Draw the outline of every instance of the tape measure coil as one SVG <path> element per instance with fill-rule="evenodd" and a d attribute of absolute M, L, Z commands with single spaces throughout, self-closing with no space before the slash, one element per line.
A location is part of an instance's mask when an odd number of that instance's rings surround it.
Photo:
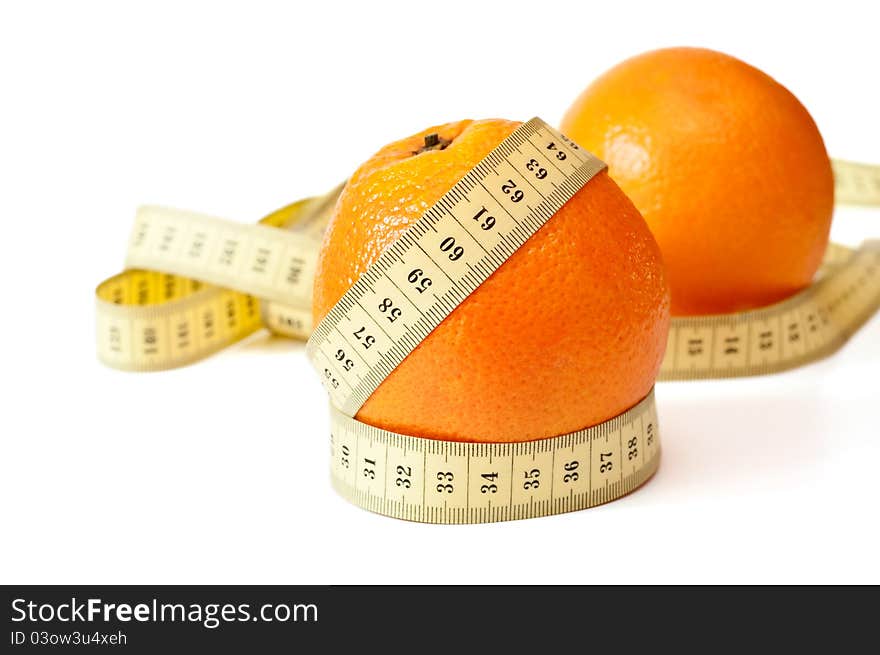
<path fill-rule="evenodd" d="M 98 356 L 109 366 L 130 370 L 158 370 L 199 360 L 265 326 L 280 334 L 304 339 L 311 327 L 310 294 L 319 239 L 339 192 L 338 188 L 326 196 L 292 204 L 249 228 L 195 213 L 148 207 L 138 213 L 127 260 L 128 270 L 100 284 L 97 293 Z M 653 394 L 620 416 L 578 433 L 531 442 L 507 444 L 475 444 L 433 440 L 394 434 L 359 422 L 350 417 L 378 383 L 453 307 L 448 299 L 435 308 L 424 332 L 414 334 L 403 348 L 344 412 L 331 408 L 333 486 L 346 498 L 367 509 L 399 518 L 439 523 L 482 522 L 539 516 L 585 508 L 622 496 L 651 477 L 659 461 L 659 440 Z M 674 318 L 659 379 L 695 379 L 759 374 L 789 369 L 832 353 L 880 307 L 880 241 L 867 242 L 857 249 L 830 244 L 818 279 L 811 287 L 774 306 L 730 315 Z M 834 162 L 837 202 L 870 206 L 880 205 L 880 168 L 838 160 Z M 186 255 L 202 233 L 202 249 L 230 259 L 222 247 L 205 247 L 206 243 L 236 242 L 258 269 L 256 278 L 187 260 Z M 527 124 L 534 133 L 549 134 L 576 153 L 586 178 L 574 185 L 574 191 L 604 166 L 535 118 Z M 284 291 L 284 276 L 279 273 L 268 287 L 259 280 L 270 259 L 289 261 L 299 267 Z M 593 461 L 592 453 L 566 456 L 567 448 L 596 444 L 604 437 L 607 448 L 596 448 L 600 461 Z M 462 192 L 457 185 L 436 205 L 438 213 L 449 212 Z M 526 232 L 513 249 L 482 264 L 490 273 L 536 229 Z M 589 466 L 588 488 L 566 488 L 586 471 Z M 510 148 L 493 162 L 497 166 L 513 156 Z M 412 248 L 412 244 L 398 240 L 389 251 Z M 298 233 L 292 240 L 277 228 L 292 229 Z M 472 280 L 455 304 L 476 287 Z M 442 454 L 446 467 L 429 463 Z M 421 480 L 421 496 L 411 495 Z M 529 457 L 535 465 L 523 469 Z M 317 340 L 308 344 L 313 354 Z"/>

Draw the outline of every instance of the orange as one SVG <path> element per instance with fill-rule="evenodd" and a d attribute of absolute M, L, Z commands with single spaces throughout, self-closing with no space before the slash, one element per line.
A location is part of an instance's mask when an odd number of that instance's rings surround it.
<path fill-rule="evenodd" d="M 706 49 L 674 48 L 645 53 L 619 64 L 594 81 L 575 102 L 562 121 L 563 132 L 608 163 L 610 174 L 642 212 L 662 250 L 671 289 L 673 315 L 725 313 L 766 305 L 785 298 L 809 284 L 819 266 L 828 241 L 833 204 L 833 175 L 823 140 L 813 120 L 794 95 L 763 72 L 733 57 Z"/>
<path fill-rule="evenodd" d="M 378 427 L 415 436 L 464 441 L 522 441 L 568 433 L 603 421 L 633 406 L 651 391 L 665 347 L 669 317 L 668 290 L 657 245 L 637 209 L 604 172 L 585 185 L 573 198 L 460 305 L 384 380 L 358 412 L 357 419 Z M 464 121 L 438 126 L 384 147 L 354 173 L 340 196 L 324 239 L 317 266 L 313 311 L 317 323 L 388 245 L 520 124 L 504 120 Z"/>

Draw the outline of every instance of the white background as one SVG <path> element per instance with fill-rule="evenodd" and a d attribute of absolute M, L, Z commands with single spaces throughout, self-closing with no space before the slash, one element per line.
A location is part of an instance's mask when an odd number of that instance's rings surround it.
<path fill-rule="evenodd" d="M 125 374 L 101 367 L 94 356 L 93 287 L 119 267 L 136 206 L 155 202 L 251 222 L 298 197 L 326 191 L 382 144 L 434 124 L 467 117 L 544 118 L 555 123 L 579 91 L 596 75 L 626 56 L 659 46 L 685 44 L 723 49 L 764 69 L 794 91 L 815 116 L 832 155 L 880 163 L 877 3 L 721 3 L 534 2 L 278 3 L 7 2 L 0 8 L 0 262 L 3 293 L 0 423 L 0 583 L 708 582 L 880 582 L 878 510 L 880 316 L 871 322 L 834 358 L 791 373 L 756 379 L 657 385 L 664 456 L 659 474 L 642 489 L 621 501 L 583 512 L 535 520 L 479 526 L 426 526 L 379 517 L 345 504 L 329 487 L 326 399 L 298 344 L 262 335 L 198 365 L 160 374 Z M 880 233 L 880 212 L 845 210 L 835 218 L 834 237 L 851 244 Z"/>

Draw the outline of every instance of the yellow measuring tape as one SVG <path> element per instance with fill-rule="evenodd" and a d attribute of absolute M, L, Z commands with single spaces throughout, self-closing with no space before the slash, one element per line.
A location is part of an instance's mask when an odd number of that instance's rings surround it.
<path fill-rule="evenodd" d="M 589 180 L 607 167 L 602 161 L 565 140 L 561 134 L 536 118 L 521 125 L 460 180 L 417 220 L 365 271 L 315 329 L 307 344 L 307 355 L 320 373 L 333 405 L 352 417 L 388 375 L 441 321 L 539 229 Z M 483 229 L 479 220 L 464 220 L 462 206 L 485 207 L 490 215 L 507 219 L 489 230 Z M 556 144 L 567 157 L 559 161 L 546 155 L 548 144 Z M 389 305 L 402 310 L 402 320 L 389 321 Z M 545 173 L 540 179 L 528 171 L 537 167 Z M 457 243 L 460 247 L 454 255 L 451 249 Z M 350 336 L 351 327 L 362 327 Z"/>
<path fill-rule="evenodd" d="M 761 309 L 733 314 L 674 318 L 671 322 L 667 346 L 659 376 L 659 380 L 695 379 L 744 376 L 782 371 L 817 360 L 837 350 L 880 306 L 880 240 L 867 242 L 856 251 L 831 243 L 821 273 L 813 285 L 782 302 Z"/>
<path fill-rule="evenodd" d="M 399 435 L 353 419 L 331 406 L 331 473 L 333 485 L 341 495 L 357 505 L 388 516 L 432 523 L 476 523 L 536 517 L 584 509 L 619 498 L 647 481 L 659 466 L 660 448 L 654 392 L 625 413 L 598 425 L 563 436 L 518 443 L 463 443 Z"/>
<path fill-rule="evenodd" d="M 320 240 L 338 194 L 339 188 L 324 197 L 296 202 L 249 226 L 190 212 L 154 207 L 142 207 L 137 214 L 127 254 L 125 271 L 101 283 L 97 289 L 97 343 L 99 359 L 107 365 L 124 370 L 163 370 L 197 361 L 245 337 L 264 325 L 283 335 L 305 339 L 311 331 L 311 297 L 314 272 Z"/>
<path fill-rule="evenodd" d="M 832 160 L 835 180 L 835 202 L 845 204 L 869 206 L 880 206 L 880 167 L 871 165 L 840 160 Z"/>
<path fill-rule="evenodd" d="M 653 393 L 623 414 L 597 426 L 567 435 L 518 444 L 475 444 L 440 441 L 390 433 L 351 418 L 380 382 L 442 319 L 604 165 L 537 118 L 523 125 L 451 190 L 378 260 L 327 316 L 311 338 L 307 350 L 331 396 L 333 483 L 340 493 L 357 504 L 383 514 L 430 522 L 477 522 L 538 516 L 588 507 L 623 495 L 649 478 L 659 462 L 659 436 Z M 340 190 L 336 189 L 324 197 L 295 202 L 251 227 L 189 212 L 149 207 L 138 211 L 124 271 L 97 287 L 98 357 L 108 365 L 127 370 L 158 370 L 190 363 L 231 344 L 262 326 L 285 336 L 304 338 L 311 332 L 311 290 L 319 241 Z M 831 353 L 880 307 L 880 242 L 868 242 L 857 250 L 831 244 L 815 284 L 780 304 L 737 314 L 673 319 L 660 379 L 705 378 L 756 374 L 791 368 Z M 442 248 L 442 233 L 431 229 L 464 197 L 495 204 L 509 199 L 500 191 L 473 184 L 501 165 L 521 165 L 519 148 L 549 139 L 561 144 L 570 155 L 568 169 L 545 167 L 557 174 L 535 188 L 542 202 L 513 206 L 519 230 L 469 268 L 426 253 Z M 836 201 L 843 203 L 880 206 L 880 168 L 835 160 Z M 365 308 L 355 300 L 365 291 L 378 289 L 419 312 L 421 320 L 406 328 L 378 330 L 381 308 Z M 363 323 L 362 339 L 352 344 L 336 326 L 353 318 Z M 482 233 L 459 223 L 455 233 L 484 247 Z M 398 266 L 402 252 L 419 258 L 420 266 Z M 431 295 L 419 294 L 425 278 L 432 279 Z M 365 334 L 374 348 L 356 350 Z M 391 275 L 404 275 L 399 284 L 389 285 Z"/>

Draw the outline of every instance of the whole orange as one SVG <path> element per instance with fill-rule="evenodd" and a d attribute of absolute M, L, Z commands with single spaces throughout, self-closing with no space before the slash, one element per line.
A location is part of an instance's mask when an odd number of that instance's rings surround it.
<path fill-rule="evenodd" d="M 808 112 L 788 90 L 761 71 L 733 57 L 705 49 L 673 48 L 644 53 L 616 66 L 591 83 L 565 115 L 561 128 L 568 136 L 609 163 L 609 173 L 641 211 L 661 247 L 671 289 L 673 315 L 725 313 L 766 305 L 783 299 L 809 284 L 820 264 L 828 239 L 833 206 L 833 176 L 823 139 Z"/>
<path fill-rule="evenodd" d="M 669 318 L 669 299 L 659 249 L 641 215 L 605 172 L 598 174 L 415 348 L 372 394 L 356 417 L 374 426 L 416 436 L 463 441 L 522 441 L 559 435 L 599 423 L 631 407 L 650 393 L 665 349 Z M 438 126 L 384 147 L 353 174 L 339 199 L 319 253 L 312 311 L 317 324 L 388 245 L 520 124 L 502 120 L 466 121 Z"/>

